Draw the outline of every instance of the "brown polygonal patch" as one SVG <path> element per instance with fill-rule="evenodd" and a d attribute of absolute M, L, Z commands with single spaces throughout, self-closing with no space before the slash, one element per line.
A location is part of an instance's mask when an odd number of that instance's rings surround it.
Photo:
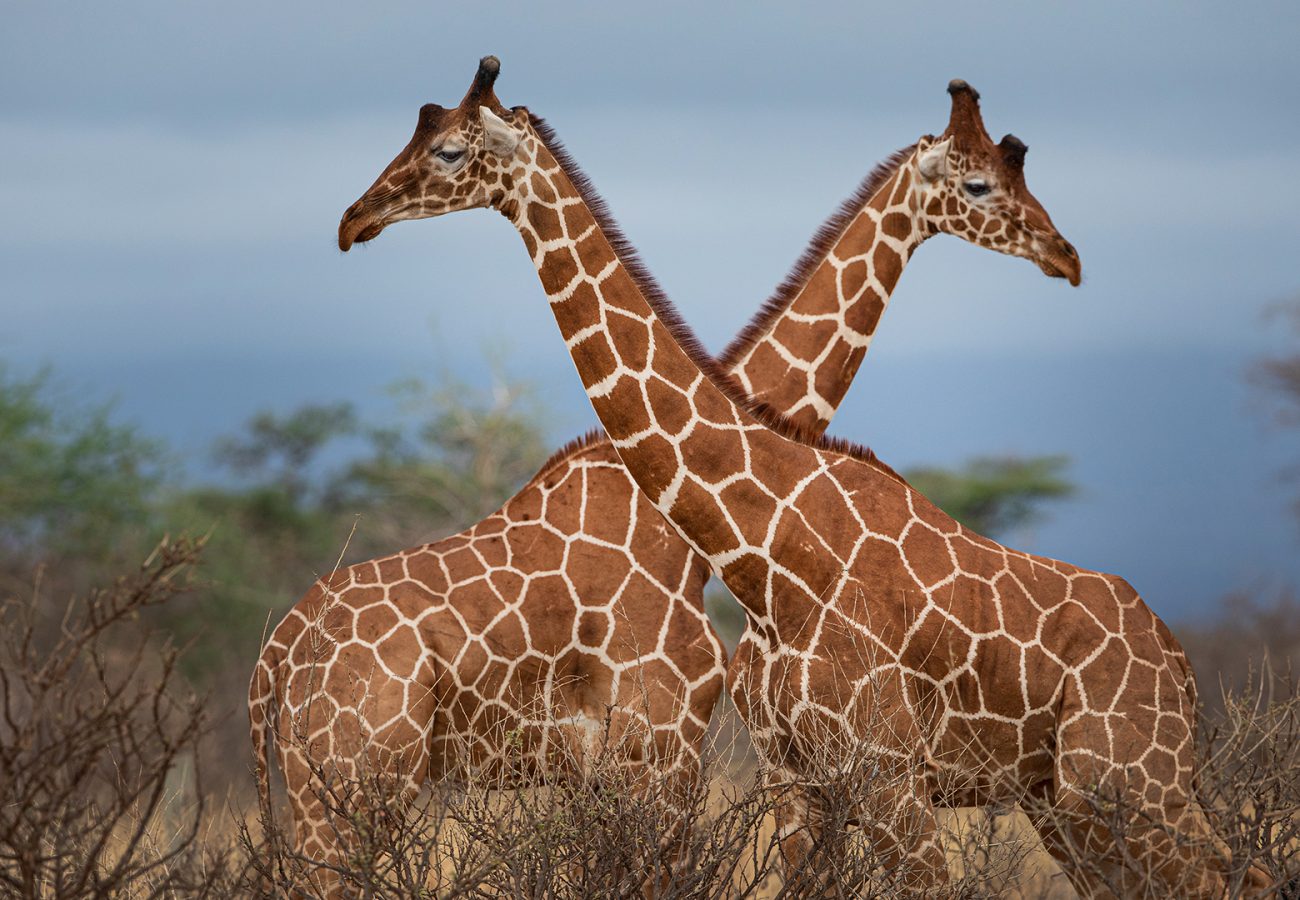
<path fill-rule="evenodd" d="M 854 512 L 849 506 L 837 484 L 829 475 L 824 474 L 819 476 L 806 487 L 795 501 L 795 508 L 801 512 L 808 521 L 827 524 L 818 531 L 828 544 L 839 560 L 847 560 L 861 534 Z"/>
<path fill-rule="evenodd" d="M 618 448 L 618 452 L 625 462 L 629 471 L 640 473 L 638 485 L 651 502 L 655 501 L 671 480 L 676 471 L 673 449 L 667 440 L 658 434 L 651 434 L 632 446 Z"/>
<path fill-rule="evenodd" d="M 391 556 L 377 561 L 379 576 L 382 583 L 390 584 L 405 578 L 405 573 L 401 556 Z"/>
<path fill-rule="evenodd" d="M 1119 640 L 1111 639 L 1100 654 L 1081 671 L 1081 676 L 1087 692 L 1090 705 L 1095 708 L 1104 710 L 1114 708 L 1120 688 L 1130 667 L 1131 657 L 1126 647 Z"/>
<path fill-rule="evenodd" d="M 381 637 L 389 632 L 398 622 L 398 615 L 390 605 L 382 604 L 365 609 L 358 614 L 355 629 L 356 638 L 364 642 L 373 644 Z"/>
<path fill-rule="evenodd" d="M 556 318 L 563 337 L 566 343 L 578 332 L 599 321 L 600 301 L 594 287 L 585 281 L 577 285 L 570 296 L 559 308 L 561 312 Z"/>
<path fill-rule="evenodd" d="M 1120 610 L 1110 589 L 1103 576 L 1087 573 L 1076 576 L 1071 582 L 1071 596 L 1093 613 L 1104 628 L 1112 633 L 1118 634 L 1121 625 Z"/>
<path fill-rule="evenodd" d="M 702 629 L 700 621 L 684 604 L 672 603 L 669 609 L 670 620 L 665 646 L 674 662 L 690 681 L 717 666 L 717 659 L 714 654 L 714 645 L 706 637 L 706 627 Z M 674 684 L 679 680 L 675 677 L 669 683 Z"/>
<path fill-rule="evenodd" d="M 885 309 L 885 300 L 872 288 L 868 288 L 854 303 L 849 313 L 853 321 L 855 330 L 859 331 L 865 334 L 874 334 Z M 858 348 L 864 352 L 866 348 Z"/>
<path fill-rule="evenodd" d="M 551 241 L 562 236 L 558 214 L 553 208 L 538 204 L 529 204 L 527 212 L 527 219 L 540 240 L 544 242 Z"/>
<path fill-rule="evenodd" d="M 488 660 L 487 652 L 479 641 L 470 641 L 466 643 L 454 670 L 457 678 L 461 683 L 467 686 L 473 686 L 477 681 L 483 672 Z"/>
<path fill-rule="evenodd" d="M 581 644 L 588 647 L 601 647 L 604 643 L 606 637 L 613 629 L 610 612 L 590 610 L 582 613 L 578 622 L 578 639 Z"/>
<path fill-rule="evenodd" d="M 631 565 L 625 553 L 578 539 L 571 544 L 565 569 L 584 605 L 606 606 L 624 587 L 630 571 Z"/>
<path fill-rule="evenodd" d="M 620 467 L 616 469 L 588 469 L 587 474 L 589 496 L 599 498 L 587 511 L 584 531 L 594 538 L 620 545 L 627 543 L 634 500 L 641 499 L 624 468 Z M 659 516 L 646 504 L 648 514 Z"/>
<path fill-rule="evenodd" d="M 1022 641 L 1032 641 L 1037 634 L 1040 614 L 1037 608 L 1028 602 L 1028 596 L 1009 573 L 998 576 L 994 583 L 995 587 L 999 593 L 999 603 L 1002 613 L 1002 622 L 1004 630 L 1015 639 Z"/>
<path fill-rule="evenodd" d="M 591 406 L 595 407 L 595 412 L 610 428 L 611 434 L 639 434 L 650 427 L 650 413 L 641 394 L 641 385 L 632 378 L 619 378 L 613 389 L 603 397 L 591 397 Z"/>
<path fill-rule="evenodd" d="M 1080 662 L 1100 647 L 1107 634 L 1086 610 L 1074 601 L 1059 604 L 1043 616 L 1043 640 L 1046 645 L 1052 647 L 1066 659 L 1073 663 Z"/>
<path fill-rule="evenodd" d="M 517 613 L 503 615 L 487 632 L 483 637 L 492 654 L 512 659 L 524 654 L 528 648 L 528 642 L 524 638 L 524 627 Z"/>
<path fill-rule="evenodd" d="M 751 466 L 751 476 L 760 481 L 777 497 L 790 497 L 796 484 L 816 468 L 815 450 L 785 439 L 770 431 L 755 431 L 746 433 L 753 462 Z"/>
<path fill-rule="evenodd" d="M 844 341 L 836 341 L 815 373 L 815 387 L 818 394 L 825 398 L 829 398 L 837 403 L 844 393 L 851 378 L 851 369 L 856 371 L 855 354 L 861 360 L 861 348 L 854 348 Z"/>
<path fill-rule="evenodd" d="M 797 359 L 810 362 L 817 358 L 826 344 L 836 332 L 836 322 L 825 320 L 802 322 L 791 319 L 780 319 L 772 333 L 772 338 Z"/>
<path fill-rule="evenodd" d="M 659 635 L 668 611 L 668 603 L 661 600 L 643 604 L 638 607 L 622 606 L 614 613 L 614 633 L 608 644 L 608 653 L 617 662 L 627 662 L 639 656 L 656 651 L 659 645 Z M 638 594 L 650 587 L 639 574 L 633 574 L 631 586 Z"/>
<path fill-rule="evenodd" d="M 953 574 L 955 570 L 955 564 L 950 553 L 948 542 L 939 534 L 918 522 L 909 529 L 902 543 L 902 553 L 909 567 L 922 586 L 928 588 Z"/>
<path fill-rule="evenodd" d="M 554 204 L 558 198 L 556 189 L 541 171 L 534 170 L 531 175 L 530 185 L 534 195 L 543 204 Z M 529 205 L 538 206 L 537 202 Z"/>
<path fill-rule="evenodd" d="M 563 215 L 566 232 L 571 238 L 575 238 L 590 229 L 594 223 L 590 212 L 583 203 L 572 203 L 563 207 Z"/>
<path fill-rule="evenodd" d="M 961 627 L 935 610 L 929 610 L 904 651 L 903 662 L 916 670 L 940 680 L 955 668 L 965 666 L 973 641 L 971 636 Z"/>
<path fill-rule="evenodd" d="M 772 519 L 776 512 L 776 501 L 758 488 L 747 478 L 728 485 L 720 494 L 722 501 L 728 509 L 733 511 L 733 516 L 746 543 L 752 546 L 761 546 L 765 539 Z"/>
<path fill-rule="evenodd" d="M 823 607 L 814 601 L 803 588 L 792 582 L 779 572 L 773 571 L 772 576 L 772 614 L 782 643 L 795 650 L 806 650 L 817 627 L 821 623 Z"/>
<path fill-rule="evenodd" d="M 692 412 L 689 402 L 678 388 L 658 378 L 651 378 L 646 385 L 646 394 L 649 400 L 654 420 L 661 430 L 670 435 L 675 435 L 681 432 L 692 419 Z"/>
<path fill-rule="evenodd" d="M 593 229 L 588 235 L 577 243 L 576 248 L 584 270 L 590 276 L 595 278 L 616 258 L 613 250 L 605 236 L 599 229 Z M 634 304 L 620 302 L 624 295 L 622 291 L 601 291 L 614 307 L 635 308 Z M 616 272 L 611 272 L 609 278 L 615 277 Z"/>
<path fill-rule="evenodd" d="M 548 295 L 558 294 L 571 284 L 581 270 L 570 248 L 562 246 L 547 252 L 538 269 L 538 274 Z M 562 305 L 557 308 L 557 319 L 567 315 L 567 311 Z"/>
<path fill-rule="evenodd" d="M 1037 558 L 1027 557 L 1013 553 L 1008 555 L 1008 567 L 1026 589 L 1032 602 L 1041 607 L 1048 607 L 1064 598 L 1068 587 L 1067 580 Z"/>
<path fill-rule="evenodd" d="M 913 224 L 911 217 L 901 212 L 890 212 L 883 217 L 881 227 L 885 234 L 897 240 L 903 240 L 911 235 Z"/>
<path fill-rule="evenodd" d="M 840 298 L 847 300 L 851 300 L 861 293 L 863 285 L 867 285 L 867 274 L 871 272 L 867 267 L 867 259 L 856 259 L 840 270 Z"/>
<path fill-rule="evenodd" d="M 1040 645 L 1032 644 L 1025 649 L 1024 653 L 1026 680 L 1030 707 L 1036 709 L 1046 707 L 1054 703 L 1065 674 L 1064 668 L 1044 651 Z"/>
<path fill-rule="evenodd" d="M 524 620 L 529 623 L 528 633 L 531 648 L 544 656 L 552 656 L 571 642 L 576 605 L 563 579 L 553 576 L 533 579 L 529 584 L 521 604 L 520 612 Z"/>
<path fill-rule="evenodd" d="M 402 626 L 395 631 L 379 645 L 378 649 L 380 657 L 388 668 L 398 677 L 409 679 L 414 676 L 420 659 L 422 648 L 414 629 L 409 626 Z"/>
<path fill-rule="evenodd" d="M 574 473 L 557 488 L 551 491 L 545 500 L 544 519 L 559 530 L 567 534 L 574 534 L 579 531 L 583 505 L 581 473 Z"/>
<path fill-rule="evenodd" d="M 878 244 L 873 255 L 873 270 L 878 281 L 884 286 L 895 285 L 901 274 L 904 262 L 894 250 L 885 244 Z"/>
<path fill-rule="evenodd" d="M 468 546 L 445 555 L 443 559 L 453 584 L 458 584 L 480 576 L 484 573 L 484 568 L 478 557 Z"/>
<path fill-rule="evenodd" d="M 1027 712 L 1020 686 L 1020 674 L 1022 666 L 1022 649 L 1005 637 L 998 636 L 981 640 L 977 654 L 976 669 L 982 673 L 988 673 L 991 681 L 983 694 L 987 710 L 994 714 L 1014 718 L 1022 718 Z"/>
<path fill-rule="evenodd" d="M 895 539 L 899 538 L 911 519 L 906 503 L 906 487 L 891 479 L 882 476 L 845 486 L 847 489 L 858 488 L 854 495 L 856 509 L 871 531 Z"/>
<path fill-rule="evenodd" d="M 682 461 L 693 477 L 708 484 L 715 484 L 735 474 L 738 461 L 744 458 L 744 441 L 740 433 L 734 430 L 724 430 L 702 424 L 698 424 L 680 445 L 682 452 Z"/>
<path fill-rule="evenodd" d="M 739 546 L 737 536 L 733 533 L 714 496 L 688 475 L 679 492 L 673 508 L 674 518 L 681 522 L 683 529 L 692 536 L 694 543 L 707 556 L 735 549 Z"/>
<path fill-rule="evenodd" d="M 649 360 L 651 325 L 647 322 L 613 313 L 610 314 L 610 327 L 619 331 L 619 349 L 620 359 L 626 367 L 636 372 L 643 372 L 647 370 Z"/>
<path fill-rule="evenodd" d="M 571 353 L 585 388 L 589 388 L 599 382 L 603 381 L 618 370 L 618 361 L 610 345 L 610 339 L 605 332 L 597 332 L 580 344 L 572 348 Z M 644 417 L 639 400 L 636 404 L 637 408 L 634 414 L 639 418 Z M 618 433 L 618 425 L 616 421 L 610 423 L 612 427 L 611 434 Z M 617 410 L 619 416 L 626 416 L 629 410 Z M 611 414 L 616 410 L 610 410 Z"/>
<path fill-rule="evenodd" d="M 934 600 L 936 604 L 948 610 L 973 634 L 986 634 L 1001 630 L 1001 626 L 998 607 L 995 603 L 993 587 L 984 582 L 963 574 L 957 574 L 951 582 L 934 592 Z"/>
<path fill-rule="evenodd" d="M 750 381 L 756 388 L 761 384 L 769 390 L 784 383 L 790 371 L 789 365 L 769 342 L 764 341 L 755 345 L 752 355 L 743 367 Z M 762 394 L 757 399 L 765 399 L 766 395 Z"/>
<path fill-rule="evenodd" d="M 842 258 L 851 255 L 853 248 L 869 246 L 874 240 L 876 225 L 868 215 L 857 215 L 845 230 L 839 241 L 835 244 L 834 252 L 837 257 Z"/>

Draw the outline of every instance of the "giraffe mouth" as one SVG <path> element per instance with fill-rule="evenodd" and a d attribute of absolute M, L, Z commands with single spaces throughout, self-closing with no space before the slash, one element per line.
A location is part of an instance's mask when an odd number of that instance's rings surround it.
<path fill-rule="evenodd" d="M 357 210 L 355 206 L 345 214 L 339 225 L 338 243 L 341 251 L 346 252 L 356 243 L 365 243 L 375 238 L 383 231 L 385 224 L 380 218 L 372 216 Z"/>
<path fill-rule="evenodd" d="M 378 223 L 373 223 L 363 228 L 357 235 L 355 239 L 355 243 L 365 243 L 377 237 L 382 231 L 384 226 Z"/>
<path fill-rule="evenodd" d="M 1081 262 L 1077 252 L 1071 244 L 1063 238 L 1058 236 L 1044 247 L 1040 242 L 1038 252 L 1032 257 L 1041 270 L 1050 277 L 1066 279 L 1073 286 L 1077 287 L 1081 281 Z"/>
<path fill-rule="evenodd" d="M 1081 281 L 1081 268 L 1077 262 L 1061 256 L 1039 257 L 1036 261 L 1040 269 L 1049 277 L 1066 279 L 1073 286 L 1077 287 Z"/>

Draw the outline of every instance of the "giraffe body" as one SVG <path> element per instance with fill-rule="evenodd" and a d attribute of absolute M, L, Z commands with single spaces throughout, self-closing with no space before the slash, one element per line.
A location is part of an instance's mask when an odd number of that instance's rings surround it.
<path fill-rule="evenodd" d="M 665 774 L 697 772 L 705 726 L 721 688 L 726 658 L 702 611 L 707 564 L 668 526 L 639 491 L 608 443 L 595 435 L 562 450 L 501 510 L 460 535 L 334 573 L 317 584 L 289 613 L 269 639 L 250 686 L 250 713 L 265 797 L 269 731 L 288 782 L 300 850 L 314 858 L 329 859 L 346 836 L 325 812 L 311 767 L 338 767 L 342 775 L 388 772 L 411 794 L 427 779 L 477 778 L 503 787 L 527 783 L 576 763 L 594 744 L 648 742 L 636 755 Z M 908 147 L 877 168 L 818 233 L 788 278 L 721 358 L 738 383 L 812 435 L 823 430 L 853 379 L 902 269 L 932 230 L 893 224 L 914 210 Z M 421 129 L 445 118 L 447 111 L 421 110 Z M 384 186 L 381 192 L 400 203 L 400 192 Z"/>
<path fill-rule="evenodd" d="M 1112 787 L 1165 828 L 1199 837 L 1206 827 L 1192 792 L 1194 685 L 1185 657 L 1168 630 L 1123 580 L 1014 551 L 967 531 L 932 505 L 866 450 L 811 438 L 799 427 L 756 407 L 700 348 L 641 269 L 584 180 L 544 125 L 523 109 L 505 110 L 488 91 L 472 91 L 460 108 L 423 114 L 415 139 L 340 223 L 340 247 L 377 236 L 388 223 L 482 205 L 503 211 L 521 233 L 591 402 L 621 460 L 653 506 L 726 583 L 748 612 L 749 632 L 728 676 L 731 690 L 769 766 L 804 787 L 803 795 L 784 810 L 789 857 L 796 862 L 818 830 L 817 780 L 845 747 L 872 746 L 880 769 L 899 776 L 892 798 L 906 829 L 886 825 L 877 837 L 911 873 L 917 888 L 947 879 L 934 831 L 933 804 L 1046 794 L 1067 811 L 1098 786 Z M 1078 258 L 1023 185 L 1024 145 L 1009 136 L 995 146 L 984 131 L 973 89 L 954 81 L 952 118 L 942 138 L 922 138 L 906 166 L 913 228 L 973 235 L 984 244 L 1033 259 L 1049 274 L 1079 280 Z M 1213 864 L 1149 827 L 1118 848 L 1096 847 L 1118 866 L 1125 854 L 1147 862 L 1155 875 L 1177 874 L 1187 893 L 1210 896 L 1224 884 Z M 999 210 L 1010 203 L 1024 211 L 1015 230 Z M 430 150 L 447 164 L 432 169 L 418 161 Z"/>
<path fill-rule="evenodd" d="M 631 742 L 630 753 L 667 769 L 694 770 L 709 717 L 723 684 L 726 655 L 703 611 L 702 592 L 708 570 L 637 491 L 608 443 L 592 438 L 567 447 L 509 502 L 469 530 L 443 540 L 337 571 L 319 582 L 274 629 L 255 671 L 250 695 L 255 745 L 264 746 L 268 727 L 289 785 L 300 849 L 317 860 L 332 858 L 338 825 L 327 821 L 308 762 L 340 767 L 342 774 L 391 773 L 412 793 L 427 779 L 465 779 L 505 787 L 536 782 L 545 772 L 561 773 L 602 741 Z M 584 520 L 592 499 L 599 497 L 599 514 Z"/>

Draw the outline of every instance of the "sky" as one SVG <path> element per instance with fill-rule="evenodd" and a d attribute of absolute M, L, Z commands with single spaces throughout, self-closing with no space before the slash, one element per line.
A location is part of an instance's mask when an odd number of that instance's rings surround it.
<path fill-rule="evenodd" d="M 708 346 L 719 350 L 778 282 L 821 221 L 882 157 L 947 124 L 949 79 L 960 76 L 978 88 L 991 135 L 1013 132 L 1029 144 L 1026 181 L 1083 258 L 1084 285 L 1074 290 L 1026 263 L 939 236 L 914 256 L 832 433 L 868 444 L 895 467 L 957 463 L 980 454 L 1068 453 L 1079 494 L 1009 542 L 1025 549 L 1126 576 L 1159 613 L 1175 620 L 1213 613 L 1224 594 L 1300 584 L 1300 529 L 1281 472 L 1300 458 L 1300 432 L 1274 426 L 1266 399 L 1246 376 L 1260 358 L 1296 350 L 1296 339 L 1268 309 L 1300 296 L 1297 251 L 1300 11 L 1288 3 L 889 4 L 796 4 L 420 3 L 5 3 L 0 62 L 0 359 L 21 373 L 48 365 L 77 397 L 114 401 L 118 417 L 169 441 L 202 475 L 211 442 L 262 409 L 287 410 L 307 401 L 353 400 L 372 420 L 386 415 L 385 386 L 409 374 L 490 383 L 492 363 L 539 386 L 557 443 L 595 424 L 521 242 L 506 220 L 486 211 L 391 227 L 378 242 L 343 256 L 334 243 L 339 216 L 407 141 L 422 102 L 457 103 L 484 53 L 503 59 L 497 95 L 547 118 L 589 175 L 656 276 Z"/>

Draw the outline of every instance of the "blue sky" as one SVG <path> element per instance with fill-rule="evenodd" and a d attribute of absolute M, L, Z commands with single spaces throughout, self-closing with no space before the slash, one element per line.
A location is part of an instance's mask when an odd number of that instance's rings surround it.
<path fill-rule="evenodd" d="M 1270 427 L 1265 403 L 1244 377 L 1254 359 L 1288 349 L 1288 336 L 1263 310 L 1300 293 L 1296 251 L 1300 13 L 1287 4 L 818 4 L 660 4 L 635 14 L 613 4 L 52 4 L 6 4 L 0 50 L 0 357 L 24 370 L 50 363 L 65 383 L 94 398 L 116 398 L 121 415 L 195 455 L 257 410 L 347 397 L 377 418 L 387 409 L 382 387 L 402 375 L 454 371 L 474 383 L 488 379 L 488 352 L 542 388 L 559 441 L 594 422 L 519 240 L 501 217 L 482 212 L 395 227 L 363 251 L 341 256 L 333 243 L 338 218 L 408 138 L 421 102 L 457 102 L 483 53 L 503 58 L 498 95 L 548 118 L 589 173 L 646 260 L 708 345 L 719 349 L 776 283 L 817 225 L 878 159 L 947 122 L 946 81 L 961 76 L 979 88 L 991 133 L 1013 132 L 1030 144 L 1026 179 L 1084 259 L 1085 285 L 1074 291 L 1028 264 L 939 237 L 917 252 L 833 432 L 872 445 L 890 464 L 955 463 L 978 453 L 1070 453 L 1081 494 L 1013 544 L 1127 576 L 1158 611 L 1174 619 L 1211 610 L 1222 593 L 1300 580 L 1300 532 L 1277 474 L 1300 455 L 1300 435 Z"/>

